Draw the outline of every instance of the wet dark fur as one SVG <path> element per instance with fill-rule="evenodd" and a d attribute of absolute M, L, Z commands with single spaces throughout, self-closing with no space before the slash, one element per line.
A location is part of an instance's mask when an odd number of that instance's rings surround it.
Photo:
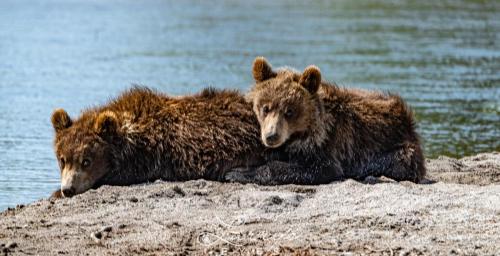
<path fill-rule="evenodd" d="M 214 180 L 222 180 L 224 173 L 231 168 L 263 163 L 260 154 L 264 151 L 258 137 L 258 125 L 250 105 L 236 92 L 226 90 L 222 91 L 207 89 L 197 95 L 181 97 L 171 97 L 143 87 L 135 87 L 103 106 L 85 110 L 77 120 L 68 120 L 67 114 L 55 112 L 53 116 L 53 123 L 56 130 L 55 143 L 56 156 L 65 156 L 70 157 L 74 149 L 91 144 L 98 144 L 108 160 L 104 165 L 107 171 L 104 176 L 95 178 L 93 188 L 104 184 L 117 185 L 129 185 L 158 179 L 171 180 L 185 180 L 202 178 Z M 99 121 L 103 113 L 115 113 L 118 125 L 116 130 L 102 131 L 96 133 L 96 126 L 106 128 L 106 120 Z M 56 192 L 54 196 L 58 196 L 61 192 Z M 102 125 L 97 124 L 104 121 Z"/>
<path fill-rule="evenodd" d="M 231 179 L 242 182 L 273 183 L 283 183 L 318 184 L 346 178 L 363 179 L 368 176 L 386 176 L 400 181 L 405 180 L 419 182 L 425 175 L 424 159 L 412 112 L 399 95 L 344 88 L 321 81 L 319 69 L 313 67 L 305 70 L 318 72 L 317 82 L 309 78 L 313 83 L 318 82 L 319 86 L 312 86 L 300 78 L 303 74 L 287 69 L 273 71 L 264 58 L 257 58 L 254 64 L 254 76 L 257 82 L 249 94 L 254 106 L 254 111 L 259 116 L 259 97 L 271 98 L 277 107 L 288 108 L 290 104 L 304 104 L 289 98 L 298 95 L 305 96 L 304 102 L 316 106 L 314 111 L 309 113 L 300 113 L 318 117 L 308 119 L 308 127 L 303 131 L 292 134 L 285 143 L 271 152 L 268 157 L 269 162 L 265 167 L 241 169 L 237 172 L 227 174 Z M 296 93 L 281 90 L 283 83 L 291 90 L 297 90 Z M 293 120 L 289 120 L 289 128 L 295 125 Z M 288 161 L 287 165 L 281 164 Z"/>
<path fill-rule="evenodd" d="M 329 120 L 331 129 L 326 150 L 333 153 L 337 158 L 344 172 L 344 176 L 351 178 L 363 178 L 369 175 L 378 176 L 383 175 L 398 180 L 406 180 L 418 182 L 424 178 L 426 172 L 424 158 L 419 137 L 416 131 L 416 124 L 411 110 L 399 95 L 376 92 L 371 92 L 341 88 L 333 84 L 322 84 L 320 96 Z"/>

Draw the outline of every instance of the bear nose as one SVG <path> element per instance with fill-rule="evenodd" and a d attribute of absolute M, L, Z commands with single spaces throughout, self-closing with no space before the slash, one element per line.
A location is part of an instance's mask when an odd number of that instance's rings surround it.
<path fill-rule="evenodd" d="M 75 190 L 72 188 L 64 188 L 62 191 L 64 197 L 71 197 L 75 194 Z"/>
<path fill-rule="evenodd" d="M 266 142 L 269 144 L 275 144 L 279 138 L 278 134 L 276 133 L 267 133 L 265 139 L 266 137 Z"/>

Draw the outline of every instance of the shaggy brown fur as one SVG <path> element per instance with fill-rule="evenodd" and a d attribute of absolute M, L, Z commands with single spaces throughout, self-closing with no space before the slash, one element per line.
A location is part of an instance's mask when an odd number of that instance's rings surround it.
<path fill-rule="evenodd" d="M 261 127 L 261 138 L 265 145 L 275 149 L 275 153 L 281 161 L 290 160 L 290 164 L 299 166 L 296 173 L 292 178 L 288 170 L 278 168 L 269 169 L 270 164 L 256 170 L 246 170 L 246 174 L 231 178 L 238 181 L 267 183 L 270 178 L 275 182 L 285 182 L 290 179 L 305 183 L 322 183 L 343 178 L 351 178 L 362 179 L 369 175 L 378 176 L 382 175 L 398 180 L 409 180 L 418 183 L 425 175 L 424 159 L 412 113 L 403 100 L 398 95 L 342 88 L 334 84 L 322 83 L 320 70 L 314 66 L 310 66 L 301 74 L 288 68 L 274 71 L 264 58 L 260 57 L 254 61 L 253 72 L 256 84 L 246 97 L 252 103 Z"/>
<path fill-rule="evenodd" d="M 55 192 L 54 196 L 62 195 L 70 196 L 104 184 L 117 185 L 129 185 L 158 179 L 171 180 L 185 180 L 202 178 L 216 180 L 221 180 L 226 171 L 238 166 L 263 164 L 260 154 L 264 149 L 258 138 L 258 124 L 250 105 L 237 92 L 207 89 L 197 95 L 173 98 L 146 88 L 135 87 L 103 106 L 86 110 L 78 119 L 72 120 L 64 110 L 60 109 L 55 111 L 52 116 L 52 121 L 55 132 L 55 152 L 60 165 L 62 179 L 61 192 Z"/>

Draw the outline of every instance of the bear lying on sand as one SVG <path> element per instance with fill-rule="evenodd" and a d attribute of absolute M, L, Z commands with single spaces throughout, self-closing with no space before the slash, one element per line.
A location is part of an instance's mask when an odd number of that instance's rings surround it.
<path fill-rule="evenodd" d="M 289 161 L 290 166 L 297 166 L 295 173 L 290 173 L 291 169 L 281 168 L 270 168 L 272 163 L 256 168 L 248 168 L 227 174 L 229 179 L 240 182 L 275 183 L 289 183 L 298 180 L 302 183 L 317 184 L 345 178 L 363 179 L 368 176 L 385 176 L 398 180 L 420 181 L 425 175 L 424 159 L 412 112 L 398 95 L 354 89 L 341 88 L 336 85 L 322 82 L 320 70 L 314 66 L 310 66 L 301 74 L 290 69 L 274 70 L 263 57 L 257 57 L 253 65 L 253 74 L 256 84 L 246 97 L 252 105 L 261 127 L 261 139 L 266 146 L 275 150 L 276 160 Z"/>
<path fill-rule="evenodd" d="M 240 94 L 230 91 L 219 91 L 207 89 L 197 95 L 173 98 L 146 88 L 135 87 L 103 106 L 85 110 L 79 118 L 74 120 L 62 109 L 56 110 L 52 116 L 52 123 L 55 130 L 55 152 L 61 169 L 61 191 L 56 191 L 53 196 L 71 196 L 104 184 L 115 185 L 130 185 L 158 179 L 171 180 L 205 179 L 222 180 L 225 172 L 235 167 L 258 165 L 264 164 L 260 154 L 265 150 L 258 137 L 258 124 L 251 107 Z"/>
<path fill-rule="evenodd" d="M 200 94 L 182 97 L 171 97 L 145 88 L 135 87 L 105 105 L 87 110 L 76 120 L 72 120 L 64 110 L 58 109 L 52 114 L 52 123 L 56 132 L 54 145 L 61 172 L 61 190 L 54 192 L 53 197 L 71 196 L 102 185 L 131 185 L 159 179 L 172 180 L 206 179 L 223 181 L 252 182 L 265 185 L 288 184 L 318 184 L 346 178 L 362 179 L 368 175 L 376 176 L 383 175 L 399 180 L 419 181 L 425 174 L 423 157 L 411 112 L 398 96 L 365 91 L 344 89 L 321 82 L 321 74 L 317 68 L 311 66 L 302 75 L 289 70 L 273 71 L 264 59 L 258 58 L 254 64 L 254 74 L 257 84 L 248 95 L 249 104 L 238 92 L 205 89 Z M 259 135 L 259 122 L 261 129 L 261 138 L 267 148 L 262 145 Z"/>

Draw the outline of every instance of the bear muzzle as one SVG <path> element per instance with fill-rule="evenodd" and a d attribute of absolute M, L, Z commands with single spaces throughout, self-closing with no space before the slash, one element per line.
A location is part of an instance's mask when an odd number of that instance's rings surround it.
<path fill-rule="evenodd" d="M 289 136 L 288 132 L 288 125 L 282 116 L 278 113 L 270 113 L 263 121 L 261 124 L 261 137 L 262 141 L 266 147 L 272 148 L 276 148 L 280 146 L 285 143 Z"/>
<path fill-rule="evenodd" d="M 275 145 L 278 144 L 280 136 L 275 132 L 270 132 L 265 135 L 265 144 L 269 146 Z"/>
<path fill-rule="evenodd" d="M 64 197 L 71 197 L 77 194 L 83 193 L 92 187 L 93 182 L 91 181 L 86 173 L 79 171 L 64 171 L 62 176 L 61 183 L 61 191 Z"/>

